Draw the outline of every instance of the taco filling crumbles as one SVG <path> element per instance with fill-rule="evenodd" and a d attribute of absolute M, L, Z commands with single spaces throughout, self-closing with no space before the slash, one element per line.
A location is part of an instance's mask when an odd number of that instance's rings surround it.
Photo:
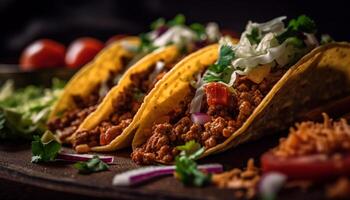
<path fill-rule="evenodd" d="M 158 161 L 166 163 L 172 162 L 178 153 L 176 146 L 182 145 L 191 140 L 195 140 L 207 149 L 211 148 L 223 142 L 242 126 L 255 109 L 288 69 L 294 63 L 318 44 L 314 36 L 315 26 L 312 20 L 305 16 L 300 16 L 299 18 L 291 20 L 287 28 L 283 24 L 284 17 L 280 17 L 261 24 L 249 22 L 237 45 L 232 44 L 230 40 L 223 38 L 220 42 L 219 57 L 215 64 L 208 66 L 206 70 L 196 76 L 192 82 L 187 86 L 191 88 L 191 93 L 176 107 L 152 126 L 151 130 L 143 130 L 144 135 L 150 135 L 147 141 L 132 152 L 132 159 L 139 164 L 148 164 Z"/>
<path fill-rule="evenodd" d="M 72 96 L 74 103 L 78 107 L 71 108 L 66 110 L 62 115 L 63 116 L 56 117 L 48 122 L 48 126 L 49 130 L 57 133 L 61 141 L 65 140 L 65 139 L 73 134 L 77 130 L 79 126 L 88 115 L 94 111 L 107 93 L 116 83 L 117 81 L 114 76 L 115 72 L 111 72 L 108 79 L 102 83 L 95 86 L 93 90 L 85 97 L 79 96 Z"/>
<path fill-rule="evenodd" d="M 181 24 L 174 25 L 164 24 L 164 22 L 157 22 L 155 31 L 142 36 L 142 40 L 141 48 L 147 49 L 151 49 L 168 45 L 169 44 L 175 44 L 180 52 L 178 56 L 169 63 L 158 61 L 152 66 L 146 67 L 143 71 L 131 74 L 130 78 L 133 83 L 127 86 L 118 94 L 116 94 L 113 100 L 113 111 L 107 119 L 99 123 L 99 125 L 89 130 L 82 130 L 77 132 L 73 141 L 73 145 L 78 152 L 82 149 L 87 150 L 86 145 L 89 147 L 101 146 L 110 144 L 113 140 L 123 133 L 123 132 L 132 122 L 134 117 L 138 111 L 145 97 L 154 87 L 157 82 L 187 54 L 196 50 L 203 45 L 207 45 L 216 42 L 220 34 L 216 24 L 211 23 L 205 28 L 198 24 L 195 27 L 201 26 L 201 29 L 194 29 L 193 25 L 189 27 L 185 26 L 184 22 L 177 22 Z"/>
<path fill-rule="evenodd" d="M 131 84 L 124 88 L 122 92 L 120 92 L 114 100 L 113 109 L 114 110 L 107 120 L 102 121 L 98 126 L 91 130 L 86 130 L 77 132 L 76 136 L 73 142 L 73 146 L 77 146 L 81 144 L 86 144 L 90 147 L 101 145 L 107 145 L 114 139 L 123 132 L 124 129 L 131 123 L 134 116 L 137 112 L 141 105 L 143 101 L 145 96 L 149 93 L 158 81 L 176 64 L 176 61 L 171 63 L 166 64 L 162 61 L 158 61 L 154 66 L 149 68 L 144 71 L 132 74 L 131 76 L 132 84 Z"/>
<path fill-rule="evenodd" d="M 175 18 L 167 22 L 163 19 L 159 19 L 151 24 L 152 31 L 148 33 L 142 34 L 140 36 L 141 44 L 136 48 L 130 44 L 126 43 L 123 43 L 123 47 L 131 51 L 136 51 L 135 55 L 131 58 L 126 59 L 121 58 L 123 67 L 118 71 L 112 72 L 107 80 L 98 84 L 89 94 L 82 96 L 72 96 L 75 107 L 67 109 L 59 116 L 57 116 L 50 120 L 48 124 L 49 129 L 57 134 L 61 141 L 63 141 L 74 133 L 79 127 L 88 115 L 93 112 L 112 87 L 116 85 L 124 72 L 126 71 L 138 60 L 157 49 L 171 45 L 176 44 L 183 53 L 188 53 L 196 50 L 204 46 L 218 41 L 220 34 L 217 24 L 213 23 L 210 23 L 206 26 L 196 23 L 189 26 L 185 25 L 185 19 L 183 15 L 177 15 Z M 160 79 L 165 73 L 161 72 L 163 73 L 158 74 L 152 73 L 158 76 L 152 78 Z M 91 145 L 96 146 L 96 140 L 91 136 Z M 123 105 L 122 110 L 128 109 L 129 105 Z M 128 126 L 124 119 L 123 127 Z M 78 139 L 79 143 L 83 141 L 90 141 L 85 139 L 84 140 Z M 101 141 L 101 145 L 106 143 Z M 150 83 L 151 85 L 155 83 Z"/>

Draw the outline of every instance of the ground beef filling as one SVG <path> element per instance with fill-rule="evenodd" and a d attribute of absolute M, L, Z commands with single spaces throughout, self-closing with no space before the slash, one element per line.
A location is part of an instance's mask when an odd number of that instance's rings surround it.
<path fill-rule="evenodd" d="M 77 96 L 73 96 L 73 100 L 76 107 L 69 109 L 62 114 L 62 116 L 54 118 L 54 119 L 48 122 L 48 126 L 49 130 L 58 133 L 60 140 L 63 140 L 73 134 L 86 117 L 96 109 L 98 104 L 104 96 L 100 94 L 101 84 L 98 84 L 92 91 L 89 95 L 85 97 Z M 106 89 L 109 90 L 115 85 L 114 80 L 115 72 L 110 72 L 109 77 L 105 83 Z"/>
<path fill-rule="evenodd" d="M 151 137 L 141 146 L 134 150 L 131 156 L 134 161 L 139 164 L 150 164 L 156 161 L 160 161 L 168 163 L 174 160 L 174 157 L 179 153 L 175 146 L 182 145 L 188 141 L 194 140 L 199 143 L 207 149 L 216 146 L 224 141 L 233 134 L 236 130 L 240 128 L 277 81 L 281 78 L 284 72 L 282 69 L 275 72 L 272 72 L 259 84 L 254 83 L 245 76 L 239 76 L 234 85 L 236 92 L 231 94 L 228 106 L 217 105 L 215 106 L 208 106 L 205 96 L 203 99 L 201 112 L 205 112 L 211 117 L 211 121 L 202 125 L 193 123 L 190 117 L 189 106 L 195 91 L 194 90 L 191 97 L 184 101 L 186 106 L 181 105 L 166 116 L 161 119 L 169 119 L 165 122 L 154 124 L 150 133 Z"/>
<path fill-rule="evenodd" d="M 112 140 L 118 136 L 128 127 L 141 105 L 145 96 L 149 93 L 158 81 L 173 67 L 175 63 L 166 64 L 162 70 L 152 79 L 150 79 L 150 76 L 156 67 L 154 66 L 144 71 L 132 74 L 131 76 L 132 84 L 123 89 L 123 90 L 114 101 L 113 106 L 114 112 L 110 115 L 108 119 L 103 121 L 97 126 L 94 129 L 78 132 L 73 142 L 73 147 L 82 144 L 86 144 L 90 147 L 109 144 Z"/>

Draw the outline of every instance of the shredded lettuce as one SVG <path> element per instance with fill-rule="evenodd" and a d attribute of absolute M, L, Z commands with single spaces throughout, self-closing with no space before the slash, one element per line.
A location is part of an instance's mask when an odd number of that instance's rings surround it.
<path fill-rule="evenodd" d="M 7 81 L 0 89 L 0 139 L 32 139 L 32 135 L 40 135 L 46 131 L 46 122 L 53 105 L 56 101 L 61 93 L 64 83 L 57 79 L 53 79 L 53 85 L 51 89 L 45 89 L 41 87 L 33 86 L 28 86 L 24 88 L 16 90 L 14 89 L 14 85 L 12 80 Z"/>
<path fill-rule="evenodd" d="M 250 22 L 247 24 L 246 31 L 243 32 L 238 44 L 232 44 L 230 40 L 223 38 L 220 42 L 220 51 L 218 61 L 214 65 L 209 67 L 203 78 L 205 82 L 220 82 L 232 86 L 235 80 L 236 76 L 235 74 L 246 75 L 253 69 L 260 66 L 267 65 L 274 67 L 283 67 L 291 65 L 298 59 L 313 48 L 318 45 L 318 43 L 314 35 L 316 31 L 316 26 L 313 20 L 303 14 L 297 18 L 290 21 L 286 28 L 283 21 L 287 17 L 279 17 L 264 23 L 256 23 Z"/>

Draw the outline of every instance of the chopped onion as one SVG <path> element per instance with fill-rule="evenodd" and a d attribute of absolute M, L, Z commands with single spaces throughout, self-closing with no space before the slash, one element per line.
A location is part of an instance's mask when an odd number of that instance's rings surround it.
<path fill-rule="evenodd" d="M 59 160 L 70 162 L 88 161 L 89 160 L 92 158 L 93 158 L 94 155 L 88 154 L 74 154 L 62 152 L 61 152 L 57 155 L 56 159 Z M 98 155 L 99 159 L 108 164 L 112 164 L 114 160 L 114 156 L 102 156 Z"/>
<path fill-rule="evenodd" d="M 112 184 L 116 186 L 129 186 L 141 183 L 145 181 L 147 181 L 156 177 L 173 174 L 175 170 L 175 166 L 151 166 L 149 167 L 144 167 L 132 170 L 127 171 L 123 173 L 115 175 L 113 179 Z M 223 171 L 223 166 L 220 164 L 209 164 L 205 165 L 199 165 L 198 167 L 199 169 L 204 170 L 209 173 L 218 173 Z"/>
<path fill-rule="evenodd" d="M 205 123 L 210 121 L 211 119 L 212 118 L 208 115 L 204 113 L 195 113 L 191 114 L 191 119 L 193 123 L 198 124 L 205 124 Z"/>
<path fill-rule="evenodd" d="M 262 177 L 259 184 L 259 192 L 260 196 L 264 199 L 275 199 L 276 196 L 278 192 L 286 181 L 287 180 L 287 176 L 281 173 L 275 172 L 271 172 L 262 176 Z"/>

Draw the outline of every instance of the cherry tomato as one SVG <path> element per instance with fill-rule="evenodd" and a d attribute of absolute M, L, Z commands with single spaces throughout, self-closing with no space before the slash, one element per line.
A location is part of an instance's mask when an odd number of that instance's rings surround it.
<path fill-rule="evenodd" d="M 289 179 L 304 179 L 319 180 L 332 178 L 343 175 L 350 175 L 350 154 L 343 154 L 343 157 L 339 159 L 325 158 L 324 155 L 317 154 L 313 155 L 304 156 L 288 158 L 283 158 L 275 156 L 273 153 L 269 152 L 264 154 L 261 158 L 261 164 L 263 172 L 272 172 L 270 171 L 280 172 L 288 176 Z"/>
<path fill-rule="evenodd" d="M 66 65 L 71 68 L 78 68 L 82 66 L 92 60 L 101 49 L 103 49 L 104 45 L 102 42 L 96 39 L 87 37 L 85 38 L 81 38 L 74 41 L 71 44 L 68 48 L 67 53 L 65 59 Z"/>
<path fill-rule="evenodd" d="M 114 42 L 124 38 L 128 36 L 129 35 L 123 34 L 118 34 L 116 35 L 115 35 L 109 38 L 106 42 L 106 46 L 110 45 L 110 44 L 114 43 Z"/>
<path fill-rule="evenodd" d="M 228 88 L 224 85 L 220 83 L 209 83 L 209 84 L 205 86 L 205 90 L 207 97 L 207 103 L 209 106 L 216 105 L 228 105 L 229 101 L 229 92 Z"/>
<path fill-rule="evenodd" d="M 22 53 L 20 60 L 20 66 L 22 70 L 26 71 L 38 69 L 43 68 L 57 67 L 64 66 L 65 47 L 61 44 L 52 40 L 48 39 L 42 39 L 34 42 L 27 47 L 25 49 Z"/>

